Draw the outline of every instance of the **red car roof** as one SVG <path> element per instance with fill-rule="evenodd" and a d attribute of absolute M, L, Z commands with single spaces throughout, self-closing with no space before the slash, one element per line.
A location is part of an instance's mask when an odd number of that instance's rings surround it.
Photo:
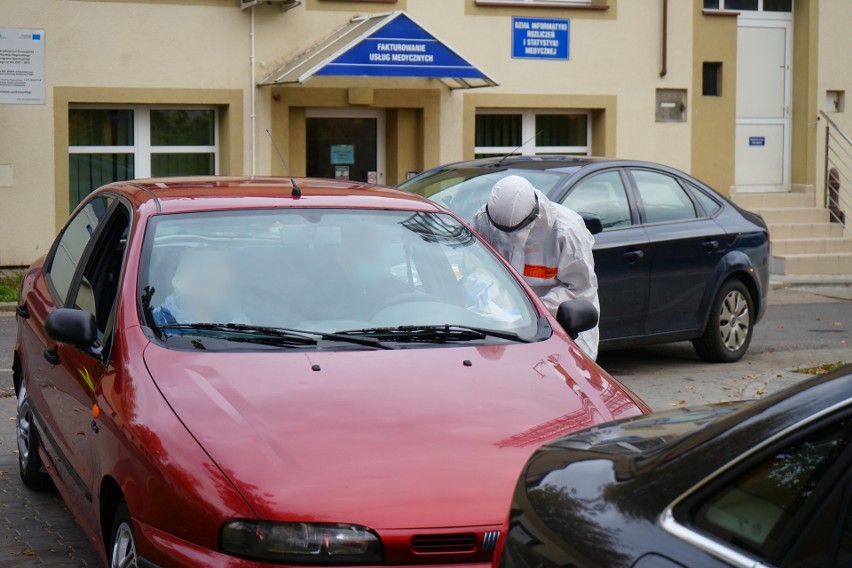
<path fill-rule="evenodd" d="M 138 180 L 114 183 L 104 187 L 102 191 L 116 191 L 125 195 L 139 206 L 147 202 L 156 202 L 160 213 L 173 213 L 210 210 L 291 207 L 369 208 L 424 211 L 440 211 L 439 207 L 424 198 L 393 189 L 359 182 L 309 178 L 295 178 L 296 184 L 301 191 L 301 197 L 292 197 L 293 184 L 290 178 L 256 177 L 193 177 Z"/>

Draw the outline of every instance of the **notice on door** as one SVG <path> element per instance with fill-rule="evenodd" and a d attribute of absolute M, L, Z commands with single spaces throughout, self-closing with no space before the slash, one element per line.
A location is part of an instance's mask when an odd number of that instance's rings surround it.
<path fill-rule="evenodd" d="M 748 140 L 750 146 L 756 146 L 761 147 L 766 145 L 766 138 L 763 136 L 750 136 Z"/>
<path fill-rule="evenodd" d="M 570 20 L 566 19 L 532 18 L 512 17 L 512 57 L 524 59 L 543 59 L 568 60 L 570 55 L 569 43 L 570 39 Z"/>
<path fill-rule="evenodd" d="M 45 104 L 45 40 L 44 31 L 39 29 L 0 28 L 0 104 Z"/>
<path fill-rule="evenodd" d="M 330 152 L 330 160 L 332 165 L 350 165 L 354 164 L 354 145 L 332 145 Z"/>

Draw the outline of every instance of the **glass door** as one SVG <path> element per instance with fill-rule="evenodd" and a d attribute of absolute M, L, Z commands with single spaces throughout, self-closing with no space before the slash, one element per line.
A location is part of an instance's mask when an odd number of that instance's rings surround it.
<path fill-rule="evenodd" d="M 308 109 L 306 116 L 306 172 L 309 177 L 315 177 L 357 181 L 380 184 L 385 184 L 385 114 L 383 110 L 331 109 Z"/>

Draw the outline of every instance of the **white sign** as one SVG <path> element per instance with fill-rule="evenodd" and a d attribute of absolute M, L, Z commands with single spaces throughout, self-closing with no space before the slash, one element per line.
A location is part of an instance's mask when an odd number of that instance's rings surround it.
<path fill-rule="evenodd" d="M 37 29 L 0 28 L 0 104 L 45 104 L 45 41 L 44 30 Z"/>

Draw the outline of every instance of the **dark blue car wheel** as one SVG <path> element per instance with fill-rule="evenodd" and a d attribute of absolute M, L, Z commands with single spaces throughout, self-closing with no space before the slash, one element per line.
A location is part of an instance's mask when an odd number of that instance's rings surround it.
<path fill-rule="evenodd" d="M 754 314 L 752 297 L 748 289 L 741 281 L 732 279 L 723 284 L 713 302 L 705 331 L 701 337 L 693 341 L 694 348 L 702 359 L 712 362 L 734 362 L 740 359 L 748 349 L 753 333 Z"/>

